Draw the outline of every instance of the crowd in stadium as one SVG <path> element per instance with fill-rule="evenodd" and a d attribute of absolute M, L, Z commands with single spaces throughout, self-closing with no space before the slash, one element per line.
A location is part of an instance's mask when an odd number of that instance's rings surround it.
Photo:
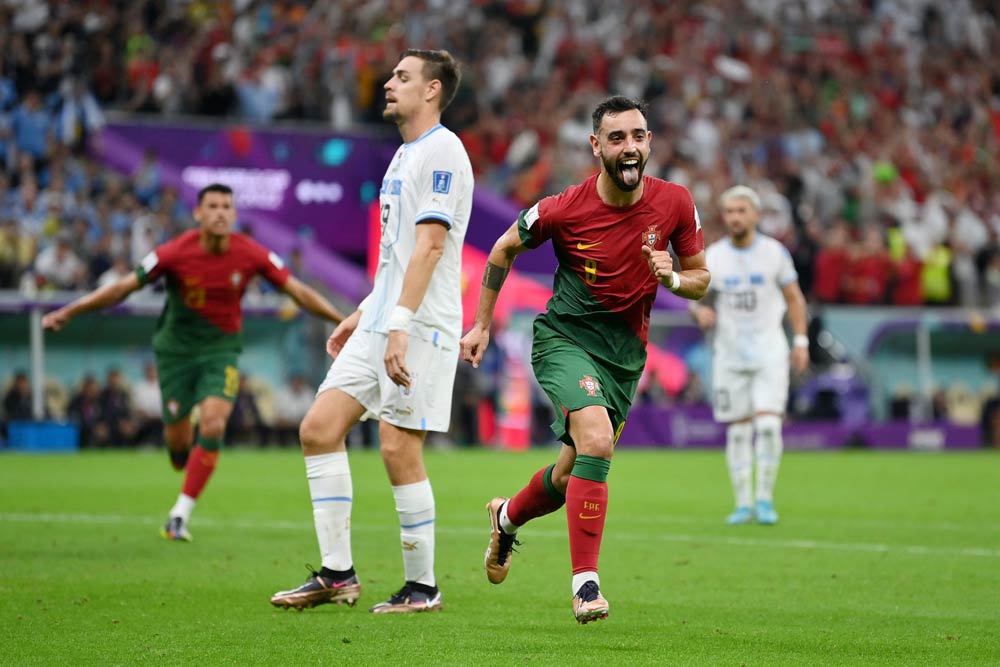
<path fill-rule="evenodd" d="M 408 2 L 284 1 L 68 3 L 28 0 L 0 5 L 0 213 L 0 289 L 86 289 L 128 271 L 150 248 L 188 226 L 190 215 L 173 190 L 162 186 L 155 153 L 133 174 L 115 174 L 88 157 L 87 142 L 111 110 L 165 115 L 202 115 L 249 122 L 312 121 L 345 130 L 381 125 L 382 84 L 404 47 L 448 48 L 464 64 L 463 84 L 444 121 L 461 134 L 480 182 L 525 205 L 567 186 L 595 168 L 585 137 L 590 133 L 589 108 L 610 91 L 647 99 L 654 144 L 648 172 L 689 187 L 706 224 L 706 243 L 720 236 L 716 196 L 734 182 L 753 186 L 765 202 L 761 230 L 785 242 L 795 260 L 804 292 L 815 302 L 858 304 L 1000 306 L 1000 50 L 998 5 L 987 0 L 957 0 L 946 9 L 930 0 L 635 2 L 622 5 L 601 0 L 495 2 L 479 0 Z"/>
<path fill-rule="evenodd" d="M 344 130 L 380 121 L 381 83 L 406 44 L 448 48 L 464 63 L 465 81 L 447 121 L 460 132 L 483 182 L 525 204 L 566 186 L 594 167 L 585 139 L 592 102 L 612 90 L 647 99 L 655 141 L 650 172 L 690 187 L 705 221 L 717 219 L 715 198 L 728 183 L 747 182 L 763 194 L 766 210 L 761 229 L 785 242 L 794 253 L 806 293 L 826 302 L 861 304 L 1000 304 L 999 193 L 1000 69 L 996 3 L 962 0 L 948 12 L 926 0 L 776 2 L 707 1 L 692 3 L 638 2 L 606 11 L 608 2 L 426 2 L 419 13 L 407 2 L 146 2 L 125 4 L 29 2 L 0 6 L 0 20 L 8 27 L 0 42 L 0 155 L 7 167 L 3 183 L 3 284 L 35 260 L 42 265 L 38 282 L 69 286 L 95 282 L 117 256 L 132 260 L 153 240 L 174 233 L 183 217 L 173 193 L 159 191 L 155 161 L 124 180 L 104 174 L 82 151 L 87 134 L 101 127 L 103 108 L 163 114 L 201 114 L 263 122 L 287 119 L 320 120 Z M 45 272 L 53 252 L 79 259 L 55 276 Z"/>

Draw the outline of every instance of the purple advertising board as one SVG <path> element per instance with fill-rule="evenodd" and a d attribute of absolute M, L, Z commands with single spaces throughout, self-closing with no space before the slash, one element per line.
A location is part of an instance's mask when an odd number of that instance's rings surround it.
<path fill-rule="evenodd" d="M 195 193 L 210 182 L 225 182 L 233 187 L 238 209 L 252 220 L 272 220 L 310 237 L 337 253 L 363 256 L 367 248 L 367 206 L 377 198 L 382 175 L 398 144 L 390 138 L 265 128 L 188 126 L 130 121 L 109 123 L 95 139 L 91 148 L 104 162 L 125 173 L 132 173 L 140 164 L 146 151 L 152 151 L 165 183 L 177 187 L 184 201 L 193 206 Z"/>

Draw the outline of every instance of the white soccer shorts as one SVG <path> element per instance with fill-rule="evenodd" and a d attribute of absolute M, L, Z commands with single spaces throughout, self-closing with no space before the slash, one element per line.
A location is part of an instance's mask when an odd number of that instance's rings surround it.
<path fill-rule="evenodd" d="M 747 419 L 758 413 L 765 412 L 783 415 L 786 409 L 789 384 L 789 366 L 787 362 L 772 364 L 757 370 L 750 371 L 722 368 L 717 365 L 713 368 L 713 411 L 715 420 L 722 423 L 728 423 Z"/>
<path fill-rule="evenodd" d="M 409 389 L 397 385 L 387 376 L 384 359 L 388 335 L 366 331 L 355 330 L 331 366 L 316 394 L 332 388 L 340 389 L 360 402 L 368 412 L 365 418 L 373 416 L 399 427 L 416 430 L 446 432 L 450 424 L 453 386 L 458 358 L 457 350 L 434 343 L 411 332 L 408 337 L 406 365 L 411 377 L 411 385 Z"/>

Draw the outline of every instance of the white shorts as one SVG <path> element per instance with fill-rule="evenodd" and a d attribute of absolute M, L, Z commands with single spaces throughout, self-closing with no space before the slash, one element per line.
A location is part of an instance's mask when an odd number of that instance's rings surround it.
<path fill-rule="evenodd" d="M 445 432 L 449 430 L 453 387 L 458 357 L 457 350 L 434 343 L 411 332 L 408 338 L 406 365 L 411 377 L 411 385 L 409 389 L 396 385 L 387 375 L 384 362 L 387 335 L 357 329 L 351 336 L 331 366 L 316 394 L 332 388 L 338 388 L 359 401 L 368 411 L 364 418 L 374 417 L 399 427 L 416 430 Z"/>
<path fill-rule="evenodd" d="M 787 362 L 773 364 L 757 370 L 738 370 L 716 366 L 713 369 L 713 409 L 715 421 L 728 423 L 747 419 L 758 413 L 765 412 L 783 415 L 786 409 L 789 383 L 789 366 Z"/>

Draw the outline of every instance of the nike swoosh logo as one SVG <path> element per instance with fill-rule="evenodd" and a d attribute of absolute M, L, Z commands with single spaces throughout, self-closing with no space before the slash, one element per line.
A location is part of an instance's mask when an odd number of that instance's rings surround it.
<path fill-rule="evenodd" d="M 597 515 L 589 516 L 583 514 L 583 513 L 579 513 L 579 518 L 585 520 L 589 520 L 593 519 L 600 518 L 601 515 Z"/>
<path fill-rule="evenodd" d="M 584 250 L 592 248 L 601 244 L 602 242 L 591 243 L 589 244 L 585 244 L 581 242 L 578 242 L 577 249 Z"/>

